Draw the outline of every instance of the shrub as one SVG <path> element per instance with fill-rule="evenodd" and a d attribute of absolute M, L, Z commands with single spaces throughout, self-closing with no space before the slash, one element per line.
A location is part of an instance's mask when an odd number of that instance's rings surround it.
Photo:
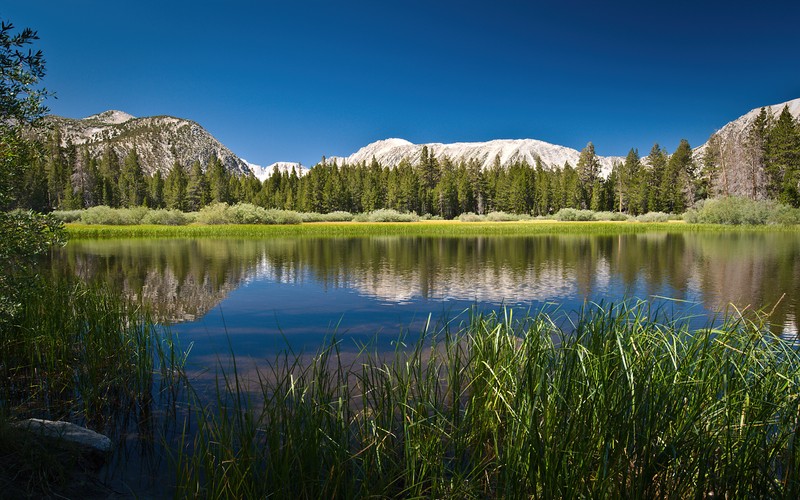
<path fill-rule="evenodd" d="M 393 209 L 380 209 L 364 214 L 360 214 L 352 219 L 355 221 L 368 222 L 414 222 L 419 220 L 419 216 L 415 212 L 403 213 Z"/>
<path fill-rule="evenodd" d="M 115 209 L 104 205 L 88 208 L 81 216 L 81 222 L 87 224 L 110 225 L 134 225 L 139 224 L 148 211 L 146 207 L 124 208 L 119 208 Z"/>
<path fill-rule="evenodd" d="M 561 221 L 590 221 L 594 220 L 594 213 L 590 210 L 582 210 L 571 208 L 561 208 L 554 216 L 555 219 Z"/>
<path fill-rule="evenodd" d="M 463 213 L 459 215 L 458 220 L 462 222 L 480 222 L 485 220 L 485 216 L 479 215 L 472 212 Z"/>
<path fill-rule="evenodd" d="M 638 222 L 649 223 L 655 223 L 668 222 L 670 218 L 670 215 L 663 212 L 650 212 L 643 214 L 639 215 L 634 219 Z"/>
<path fill-rule="evenodd" d="M 190 218 L 181 211 L 172 209 L 155 209 L 147 212 L 141 221 L 142 224 L 165 225 L 179 226 L 180 225 L 186 225 L 190 223 Z"/>
<path fill-rule="evenodd" d="M 289 210 L 267 209 L 265 211 L 266 215 L 265 224 L 299 224 L 303 223 L 301 215 L 297 212 Z"/>
<path fill-rule="evenodd" d="M 625 214 L 618 212 L 602 211 L 593 213 L 593 220 L 598 221 L 625 221 L 629 220 L 629 216 Z"/>
<path fill-rule="evenodd" d="M 505 222 L 518 221 L 523 219 L 525 216 L 517 214 L 512 214 L 501 211 L 494 211 L 486 214 L 485 219 L 492 222 Z M 529 220 L 530 216 L 527 217 Z"/>
<path fill-rule="evenodd" d="M 232 223 L 233 218 L 229 211 L 230 206 L 226 203 L 215 203 L 204 207 L 199 211 L 196 220 L 198 223 L 210 225 L 221 224 L 227 224 Z"/>
<path fill-rule="evenodd" d="M 343 222 L 352 221 L 354 217 L 352 213 L 344 211 L 337 211 L 325 214 L 314 212 L 307 212 L 298 214 L 301 216 L 302 222 Z"/>
<path fill-rule="evenodd" d="M 51 214 L 54 218 L 64 223 L 79 222 L 84 211 L 84 210 L 62 210 L 57 211 L 53 211 Z"/>
<path fill-rule="evenodd" d="M 747 198 L 731 196 L 700 201 L 696 207 L 685 214 L 684 219 L 690 223 L 704 223 L 734 225 L 792 224 L 800 224 L 800 210 L 769 200 L 756 201 Z"/>
<path fill-rule="evenodd" d="M 231 206 L 225 203 L 217 203 L 205 207 L 201 209 L 196 218 L 197 222 L 210 225 L 221 224 L 300 224 L 303 220 L 298 212 L 274 209 L 266 209 L 247 203 L 243 203 Z"/>
<path fill-rule="evenodd" d="M 800 208 L 794 208 L 781 204 L 777 204 L 774 210 L 769 215 L 768 223 L 782 225 L 793 225 L 800 224 Z"/>

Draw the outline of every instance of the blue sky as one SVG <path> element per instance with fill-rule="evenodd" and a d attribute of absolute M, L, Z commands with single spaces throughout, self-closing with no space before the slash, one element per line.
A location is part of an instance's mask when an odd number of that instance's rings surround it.
<path fill-rule="evenodd" d="M 715 130 L 752 108 L 800 98 L 800 2 L 660 2 L 404 1 L 159 1 L 118 2 L 114 1 L 15 1 L 0 8 L 0 18 L 38 31 L 48 70 L 44 84 L 58 96 L 47 103 L 55 114 L 77 118 L 114 108 L 139 116 L 165 114 L 196 120 L 240 156 L 252 162 L 299 161 L 311 166 L 324 155 L 347 155 L 375 140 L 396 136 L 415 142 L 481 141 L 502 138 L 533 138 L 580 149 L 592 140 L 601 155 L 624 155 L 633 146 L 645 155 L 655 141 L 673 151 L 682 137 L 697 147 Z"/>

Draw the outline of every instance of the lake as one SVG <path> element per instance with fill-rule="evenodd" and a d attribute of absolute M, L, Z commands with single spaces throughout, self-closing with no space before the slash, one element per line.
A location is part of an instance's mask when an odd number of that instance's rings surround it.
<path fill-rule="evenodd" d="M 133 299 L 146 302 L 161 322 L 170 324 L 184 346 L 193 343 L 191 363 L 212 367 L 220 354 L 231 352 L 257 359 L 269 358 L 288 347 L 296 351 L 313 352 L 334 332 L 345 350 L 355 350 L 368 341 L 390 350 L 401 333 L 419 334 L 427 322 L 464 321 L 470 309 L 486 312 L 510 307 L 516 314 L 545 310 L 557 315 L 577 311 L 588 302 L 610 303 L 628 299 L 646 300 L 665 313 L 691 317 L 693 326 L 704 326 L 734 308 L 770 310 L 773 334 L 796 336 L 800 289 L 800 234 L 793 232 L 662 232 L 616 235 L 571 235 L 483 237 L 419 237 L 385 236 L 353 238 L 185 239 L 75 240 L 53 254 L 54 271 L 75 274 L 89 281 L 107 282 Z"/>

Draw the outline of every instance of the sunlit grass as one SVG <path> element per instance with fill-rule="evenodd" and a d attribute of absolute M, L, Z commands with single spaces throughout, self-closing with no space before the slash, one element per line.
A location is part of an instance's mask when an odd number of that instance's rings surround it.
<path fill-rule="evenodd" d="M 298 236 L 321 237 L 353 237 L 383 235 L 431 236 L 529 235 L 552 234 L 626 234 L 659 231 L 680 232 L 727 231 L 797 231 L 800 226 L 757 226 L 745 228 L 718 225 L 688 224 L 676 221 L 663 223 L 615 222 L 562 222 L 544 221 L 463 223 L 458 221 L 422 221 L 405 223 L 326 222 L 291 225 L 199 225 L 177 226 L 144 225 L 126 226 L 112 226 L 73 224 L 66 224 L 68 235 L 74 239 L 123 238 L 177 238 L 181 237 L 254 238 Z"/>

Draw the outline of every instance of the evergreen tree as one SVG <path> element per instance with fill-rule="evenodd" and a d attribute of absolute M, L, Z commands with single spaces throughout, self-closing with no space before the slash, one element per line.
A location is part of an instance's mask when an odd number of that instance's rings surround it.
<path fill-rule="evenodd" d="M 185 211 L 188 209 L 187 188 L 189 180 L 183 165 L 176 159 L 172 168 L 166 177 L 164 189 L 164 197 L 167 208 Z"/>
<path fill-rule="evenodd" d="M 142 205 L 145 199 L 146 187 L 143 171 L 135 148 L 132 148 L 124 160 L 119 180 L 119 190 L 121 197 L 121 205 L 129 207 L 134 207 Z"/>
<path fill-rule="evenodd" d="M 105 147 L 99 166 L 99 181 L 100 185 L 99 190 L 101 192 L 102 204 L 112 207 L 116 207 L 120 206 L 121 196 L 119 189 L 118 181 L 121 169 L 119 159 L 115 150 L 109 146 Z"/>
<path fill-rule="evenodd" d="M 420 162 L 418 166 L 419 190 L 418 199 L 420 204 L 419 208 L 422 213 L 433 213 L 434 207 L 434 190 L 439 180 L 439 169 L 438 162 L 431 152 L 423 145 L 421 152 Z"/>
<path fill-rule="evenodd" d="M 160 171 L 156 170 L 153 175 L 149 180 L 149 186 L 147 200 L 147 206 L 151 208 L 164 208 L 165 204 L 164 196 L 165 192 L 165 181 Z"/>
<path fill-rule="evenodd" d="M 600 163 L 597 157 L 593 143 L 589 142 L 581 152 L 576 169 L 579 185 L 579 192 L 580 208 L 586 209 L 590 207 L 592 198 L 595 181 L 599 178 L 600 170 Z"/>
<path fill-rule="evenodd" d="M 536 206 L 535 215 L 548 215 L 554 212 L 552 203 L 553 197 L 553 173 L 545 169 L 541 159 L 537 157 L 536 162 Z"/>
<path fill-rule="evenodd" d="M 206 167 L 205 174 L 211 201 L 214 202 L 230 202 L 229 184 L 228 173 L 221 161 L 216 155 L 212 155 L 209 159 Z"/>
<path fill-rule="evenodd" d="M 678 147 L 668 160 L 661 181 L 661 194 L 662 210 L 672 213 L 682 213 L 686 208 L 688 202 L 693 201 L 692 177 L 693 167 L 692 151 L 687 140 L 682 139 Z"/>
<path fill-rule="evenodd" d="M 798 124 L 794 120 L 787 107 L 785 106 L 775 123 L 769 130 L 766 137 L 766 167 L 769 180 L 769 189 L 771 196 L 780 202 L 794 206 L 800 206 L 800 144 L 800 132 Z"/>
<path fill-rule="evenodd" d="M 725 173 L 722 167 L 722 150 L 721 139 L 718 133 L 714 133 L 710 137 L 706 144 L 702 159 L 700 190 L 701 194 L 706 198 L 718 193 L 724 196 L 729 195 L 727 181 L 727 177 L 723 174 L 721 183 L 719 181 L 720 175 Z M 721 184 L 721 188 L 715 192 L 715 185 Z"/>
<path fill-rule="evenodd" d="M 637 150 L 632 148 L 627 155 L 625 161 L 620 167 L 617 181 L 618 187 L 619 208 L 620 212 L 625 211 L 634 215 L 637 215 L 646 211 L 647 195 L 646 191 L 647 187 L 643 178 L 643 167 Z"/>
<path fill-rule="evenodd" d="M 656 143 L 652 148 L 647 158 L 647 167 L 644 181 L 648 184 L 647 203 L 646 211 L 665 211 L 664 195 L 663 191 L 664 187 L 663 180 L 668 158 L 667 153 Z"/>
<path fill-rule="evenodd" d="M 65 152 L 62 146 L 62 137 L 59 129 L 57 127 L 50 136 L 46 145 L 46 155 L 47 160 L 46 167 L 48 190 L 48 204 L 51 209 L 55 209 L 61 207 L 63 198 L 66 191 L 66 187 L 69 182 L 69 174 Z"/>
<path fill-rule="evenodd" d="M 767 145 L 767 134 L 771 124 L 771 116 L 767 113 L 766 108 L 762 107 L 759 113 L 753 122 L 748 128 L 744 143 L 746 151 L 745 155 L 748 166 L 747 170 L 750 187 L 750 198 L 754 200 L 760 199 L 764 183 L 763 179 L 763 175 L 765 168 L 765 160 Z"/>
<path fill-rule="evenodd" d="M 207 181 L 200 162 L 196 160 L 192 164 L 187 184 L 186 199 L 186 203 L 188 211 L 196 211 L 208 204 L 210 197 Z"/>

